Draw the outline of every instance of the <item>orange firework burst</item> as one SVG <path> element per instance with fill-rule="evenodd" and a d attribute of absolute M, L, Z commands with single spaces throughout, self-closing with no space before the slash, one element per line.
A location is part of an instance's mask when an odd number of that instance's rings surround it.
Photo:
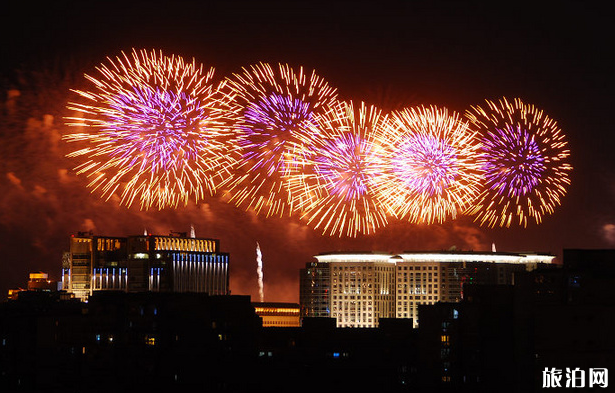
<path fill-rule="evenodd" d="M 387 166 L 379 175 L 376 183 L 380 197 L 387 200 L 392 213 L 399 218 L 415 223 L 441 223 L 450 218 L 455 219 L 457 214 L 467 208 L 477 194 L 479 178 L 479 172 L 475 158 L 477 149 L 473 132 L 468 129 L 467 123 L 457 113 L 432 106 L 407 109 L 391 113 L 384 136 L 387 142 Z"/>
<path fill-rule="evenodd" d="M 295 195 L 307 195 L 302 199 L 312 201 L 304 206 L 301 218 L 307 221 L 308 225 L 321 230 L 323 234 L 354 237 L 360 234 L 370 234 L 387 223 L 385 210 L 375 195 L 375 179 L 382 167 L 383 147 L 378 140 L 381 128 L 386 119 L 376 107 L 367 107 L 363 102 L 358 108 L 349 102 L 343 112 L 330 111 L 317 118 L 322 137 L 301 156 L 304 160 L 294 173 L 290 173 L 288 177 L 291 188 Z"/>
<path fill-rule="evenodd" d="M 81 100 L 68 106 L 79 114 L 68 118 L 68 125 L 78 127 L 80 131 L 63 136 L 66 141 L 85 145 L 68 155 L 85 160 L 76 169 L 77 173 L 86 175 L 89 180 L 88 187 L 101 193 L 103 198 L 108 199 L 115 195 L 119 197 L 122 205 L 130 206 L 138 199 L 141 209 L 175 207 L 192 199 L 197 201 L 214 194 L 218 183 L 231 165 L 226 141 L 230 136 L 223 126 L 225 107 L 212 83 L 214 68 L 205 71 L 201 65 L 186 62 L 179 56 L 164 56 L 161 52 L 133 51 L 131 57 L 125 54 L 98 67 L 99 77 L 85 76 L 92 85 L 92 91 L 75 91 Z"/>
<path fill-rule="evenodd" d="M 569 176 L 572 166 L 567 162 L 570 154 L 565 138 L 556 122 L 533 105 L 526 104 L 519 98 L 511 100 L 503 98 L 496 102 L 487 100 L 485 107 L 472 107 L 466 114 L 472 125 L 480 134 L 480 149 L 479 162 L 484 175 L 484 185 L 476 204 L 468 213 L 477 215 L 475 219 L 483 225 L 508 227 L 515 222 L 525 227 L 530 219 L 540 223 L 544 215 L 552 214 L 566 192 L 566 188 L 570 183 Z"/>
<path fill-rule="evenodd" d="M 263 212 L 268 216 L 290 214 L 307 202 L 296 196 L 290 194 L 286 175 L 301 158 L 307 147 L 314 144 L 314 139 L 318 138 L 320 133 L 314 120 L 316 116 L 331 110 L 341 110 L 336 91 L 314 72 L 307 73 L 301 68 L 296 70 L 286 65 L 279 64 L 277 68 L 265 63 L 259 63 L 228 79 L 225 88 L 227 95 L 233 97 L 231 104 L 233 127 L 236 134 L 235 142 L 240 156 L 238 165 L 234 171 L 234 175 L 227 184 L 230 201 L 247 209 L 252 209 L 258 213 Z"/>

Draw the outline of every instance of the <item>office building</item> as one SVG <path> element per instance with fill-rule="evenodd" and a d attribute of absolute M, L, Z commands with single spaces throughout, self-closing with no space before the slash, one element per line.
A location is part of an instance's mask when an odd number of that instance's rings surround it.
<path fill-rule="evenodd" d="M 70 251 L 66 253 L 63 259 L 62 278 L 62 288 L 85 302 L 94 291 L 109 290 L 129 292 L 196 292 L 220 295 L 229 294 L 229 279 L 228 274 L 229 254 L 220 252 L 219 240 L 203 238 L 189 237 L 184 233 L 172 233 L 168 236 L 150 235 L 122 237 L 96 236 L 91 233 L 80 232 L 70 238 Z"/>
<path fill-rule="evenodd" d="M 412 319 L 415 327 L 419 324 L 418 306 L 434 304 L 438 302 L 459 302 L 464 298 L 464 286 L 475 284 L 514 284 L 515 273 L 530 271 L 543 264 L 551 264 L 555 256 L 545 254 L 523 253 L 477 252 L 446 251 L 442 252 L 406 252 L 398 254 L 374 253 L 331 253 L 315 255 L 317 262 L 309 262 L 301 272 L 300 300 L 303 317 L 331 317 L 337 319 L 337 327 L 377 327 L 379 318 L 397 318 Z"/>

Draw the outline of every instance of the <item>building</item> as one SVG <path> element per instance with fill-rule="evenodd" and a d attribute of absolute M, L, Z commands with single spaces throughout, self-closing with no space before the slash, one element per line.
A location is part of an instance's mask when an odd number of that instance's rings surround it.
<path fill-rule="evenodd" d="M 220 252 L 219 240 L 202 238 L 188 238 L 184 232 L 173 236 L 161 236 L 153 235 L 128 237 L 128 273 L 130 280 L 128 286 L 130 292 L 150 291 L 161 292 L 204 292 L 213 295 L 229 294 L 229 278 L 228 274 L 229 260 L 229 254 Z"/>
<path fill-rule="evenodd" d="M 395 297 L 395 262 L 391 259 L 391 255 L 379 253 L 329 253 L 315 256 L 318 262 L 315 266 L 307 265 L 305 271 L 310 274 L 302 279 L 303 308 L 308 317 L 331 317 L 336 319 L 338 327 L 377 327 L 380 318 L 390 318 L 395 317 L 394 301 Z M 310 281 L 309 277 L 315 275 L 319 278 Z M 310 314 L 310 310 L 316 310 L 315 314 Z M 325 281 L 329 276 L 329 286 Z M 324 311 L 328 308 L 328 316 Z M 319 286 L 314 287 L 312 283 Z"/>
<path fill-rule="evenodd" d="M 202 293 L 95 291 L 87 303 L 75 299 L 62 300 L 58 292 L 27 291 L 15 301 L 0 303 L 0 392 L 51 392 L 168 391 L 235 392 L 252 391 L 254 363 L 257 351 L 257 335 L 260 329 L 260 321 L 251 305 L 249 296 L 212 296 Z"/>
<path fill-rule="evenodd" d="M 220 295 L 229 294 L 229 254 L 220 252 L 219 240 L 215 239 L 189 237 L 184 233 L 172 233 L 168 236 L 150 235 L 122 237 L 95 236 L 91 233 L 80 232 L 70 238 L 70 250 L 63 259 L 62 278 L 62 288 L 85 302 L 95 291 L 110 290 L 129 292 L 196 292 Z"/>
<path fill-rule="evenodd" d="M 464 286 L 474 284 L 513 285 L 515 274 L 533 270 L 540 264 L 550 264 L 555 257 L 551 255 L 537 254 L 491 252 L 469 252 L 447 251 L 445 252 L 405 252 L 394 257 L 396 261 L 396 318 L 412 318 L 416 328 L 419 322 L 419 316 L 418 309 L 420 305 L 430 305 L 439 302 L 460 302 L 464 297 Z"/>
<path fill-rule="evenodd" d="M 398 254 L 374 253 L 329 253 L 316 255 L 317 262 L 309 262 L 300 273 L 300 300 L 303 317 L 331 317 L 337 319 L 337 327 L 377 327 L 379 318 L 397 318 L 412 319 L 416 328 L 419 322 L 418 306 L 434 304 L 438 302 L 460 302 L 464 296 L 464 286 L 474 284 L 514 284 L 515 274 L 535 269 L 539 265 L 552 263 L 554 256 L 545 254 L 488 252 L 432 251 L 426 252 L 406 252 Z"/>
<path fill-rule="evenodd" d="M 263 302 L 253 302 L 252 305 L 254 306 L 256 314 L 262 319 L 262 327 L 297 327 L 301 326 L 300 321 L 300 305 L 295 303 Z"/>
<path fill-rule="evenodd" d="M 20 288 L 8 289 L 8 300 L 16 300 L 21 292 L 28 291 L 37 291 L 52 292 L 58 291 L 58 287 L 59 283 L 57 281 L 50 279 L 48 273 L 43 272 L 39 271 L 40 272 L 29 273 L 29 280 L 26 289 Z"/>
<path fill-rule="evenodd" d="M 90 232 L 78 232 L 77 235 L 71 235 L 69 252 L 65 253 L 62 264 L 62 288 L 84 302 L 96 290 L 119 290 L 126 291 L 128 280 L 127 269 L 128 263 L 126 249 L 127 238 L 121 237 L 95 236 Z"/>
<path fill-rule="evenodd" d="M 300 274 L 300 297 L 301 317 L 330 317 L 330 281 L 331 277 L 328 263 L 315 261 L 307 264 L 305 269 L 301 269 Z"/>
<path fill-rule="evenodd" d="M 531 271 L 516 273 L 514 285 L 471 285 L 466 288 L 462 302 L 442 302 L 432 306 L 421 306 L 421 321 L 418 332 L 420 391 L 431 392 L 540 392 L 546 390 L 548 379 L 544 370 L 557 370 L 562 377 L 561 387 L 577 388 L 581 391 L 599 391 L 608 386 L 608 378 L 598 379 L 593 387 L 589 386 L 591 370 L 609 370 L 615 368 L 615 339 L 612 333 L 615 328 L 615 297 L 611 294 L 615 282 L 615 250 L 593 250 L 563 249 L 563 265 L 543 265 Z M 578 378 L 572 378 L 568 370 L 578 370 Z"/>

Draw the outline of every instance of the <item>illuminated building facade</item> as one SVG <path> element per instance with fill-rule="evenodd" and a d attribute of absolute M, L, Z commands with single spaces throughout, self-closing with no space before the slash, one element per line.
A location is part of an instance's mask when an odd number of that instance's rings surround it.
<path fill-rule="evenodd" d="M 416 328 L 419 322 L 418 309 L 420 305 L 430 305 L 440 302 L 460 302 L 463 298 L 464 286 L 474 284 L 514 284 L 514 274 L 534 269 L 538 264 L 551 264 L 555 256 L 542 254 L 459 252 L 407 252 L 396 255 L 368 253 L 334 253 L 315 256 L 322 277 L 330 277 L 329 286 L 322 282 L 310 278 L 314 276 L 314 263 L 309 263 L 301 271 L 301 297 L 302 317 L 336 317 L 337 327 L 377 327 L 379 318 L 411 318 Z M 323 312 L 323 304 L 328 302 L 329 313 Z M 313 305 L 319 305 L 317 310 Z"/>
<path fill-rule="evenodd" d="M 130 292 L 152 291 L 157 292 L 203 292 L 213 295 L 223 295 L 229 293 L 229 254 L 219 252 L 219 240 L 215 239 L 195 238 L 190 238 L 181 236 L 158 236 L 154 235 L 128 237 L 128 243 L 129 275 L 131 279 L 127 287 Z"/>
<path fill-rule="evenodd" d="M 76 235 L 72 235 L 70 241 L 70 249 L 63 259 L 62 274 L 62 288 L 85 302 L 94 290 L 127 290 L 127 257 L 126 250 L 127 238 L 121 237 L 95 236 L 91 233 L 80 232 Z"/>
<path fill-rule="evenodd" d="M 253 302 L 252 305 L 254 306 L 256 314 L 261 318 L 263 327 L 300 327 L 300 308 L 299 304 L 293 303 L 263 302 Z"/>
<path fill-rule="evenodd" d="M 218 295 L 229 293 L 229 279 L 228 274 L 229 254 L 219 252 L 219 240 L 211 239 L 188 237 L 183 233 L 167 236 L 150 235 L 122 237 L 95 236 L 90 233 L 80 233 L 71 237 L 70 250 L 63 260 L 62 283 L 63 289 L 85 302 L 94 291 L 111 290 L 130 292 L 197 292 Z"/>
<path fill-rule="evenodd" d="M 321 254 L 314 257 L 322 264 L 326 264 L 329 268 L 330 279 L 329 300 L 330 317 L 336 318 L 337 327 L 377 327 L 380 318 L 391 318 L 395 316 L 394 302 L 395 298 L 395 265 L 387 254 L 365 253 L 350 254 L 346 253 Z"/>

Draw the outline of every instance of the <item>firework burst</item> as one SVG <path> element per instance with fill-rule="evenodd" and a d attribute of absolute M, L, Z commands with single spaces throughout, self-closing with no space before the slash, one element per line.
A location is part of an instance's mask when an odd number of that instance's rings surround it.
<path fill-rule="evenodd" d="M 531 220 L 540 223 L 544 215 L 552 214 L 566 192 L 566 188 L 570 183 L 569 176 L 572 166 L 567 162 L 570 154 L 565 138 L 556 122 L 534 106 L 526 103 L 519 99 L 510 100 L 503 98 L 496 102 L 487 100 L 484 107 L 476 106 L 467 111 L 466 115 L 472 125 L 480 134 L 481 145 L 479 159 L 484 176 L 484 187 L 475 205 L 469 212 L 476 215 L 475 219 L 483 225 L 508 227 L 514 223 L 524 226 Z"/>
<path fill-rule="evenodd" d="M 323 116 L 318 117 L 319 128 L 323 134 L 322 138 L 303 155 L 304 161 L 297 168 L 297 172 L 288 176 L 291 190 L 297 195 L 310 195 L 303 198 L 312 202 L 304 206 L 301 218 L 314 228 L 321 230 L 323 234 L 354 237 L 360 234 L 370 234 L 387 223 L 385 211 L 376 197 L 374 179 L 382 168 L 383 147 L 379 142 L 380 128 L 386 119 L 376 107 L 367 107 L 363 102 L 358 108 L 349 102 L 343 112 L 330 111 Z"/>
<path fill-rule="evenodd" d="M 225 140 L 229 136 L 223 127 L 224 106 L 212 84 L 214 69 L 205 70 L 194 62 L 188 63 L 178 56 L 164 56 L 161 52 L 133 51 L 131 57 L 124 53 L 108 64 L 97 67 L 99 77 L 85 76 L 93 85 L 92 91 L 75 91 L 82 101 L 69 104 L 69 109 L 75 110 L 80 116 L 68 117 L 67 125 L 79 127 L 79 131 L 63 136 L 66 141 L 86 145 L 68 155 L 85 160 L 76 169 L 77 173 L 86 175 L 89 179 L 88 186 L 108 199 L 117 194 L 123 205 L 130 206 L 137 201 L 142 209 L 176 207 L 181 203 L 186 204 L 191 199 L 197 201 L 215 193 L 218 179 L 231 165 Z"/>
<path fill-rule="evenodd" d="M 341 105 L 337 100 L 336 90 L 329 85 L 313 71 L 309 73 L 304 72 L 303 67 L 296 70 L 286 65 L 279 64 L 277 68 L 265 63 L 259 63 L 228 79 L 225 87 L 228 95 L 233 97 L 231 110 L 238 149 L 241 156 L 233 177 L 227 184 L 230 201 L 247 209 L 252 209 L 258 213 L 264 212 L 267 216 L 291 214 L 307 202 L 300 197 L 290 194 L 286 177 L 298 161 L 303 161 L 302 156 L 320 135 L 314 120 L 315 116 L 331 110 L 341 111 Z"/>
<path fill-rule="evenodd" d="M 387 123 L 385 137 L 387 141 L 387 166 L 379 175 L 377 183 L 379 196 L 387 201 L 386 205 L 394 216 L 415 223 L 441 223 L 450 218 L 455 219 L 458 213 L 466 209 L 477 195 L 479 176 L 479 172 L 475 158 L 477 150 L 474 136 L 461 116 L 444 108 L 431 107 L 405 109 L 392 113 Z"/>

